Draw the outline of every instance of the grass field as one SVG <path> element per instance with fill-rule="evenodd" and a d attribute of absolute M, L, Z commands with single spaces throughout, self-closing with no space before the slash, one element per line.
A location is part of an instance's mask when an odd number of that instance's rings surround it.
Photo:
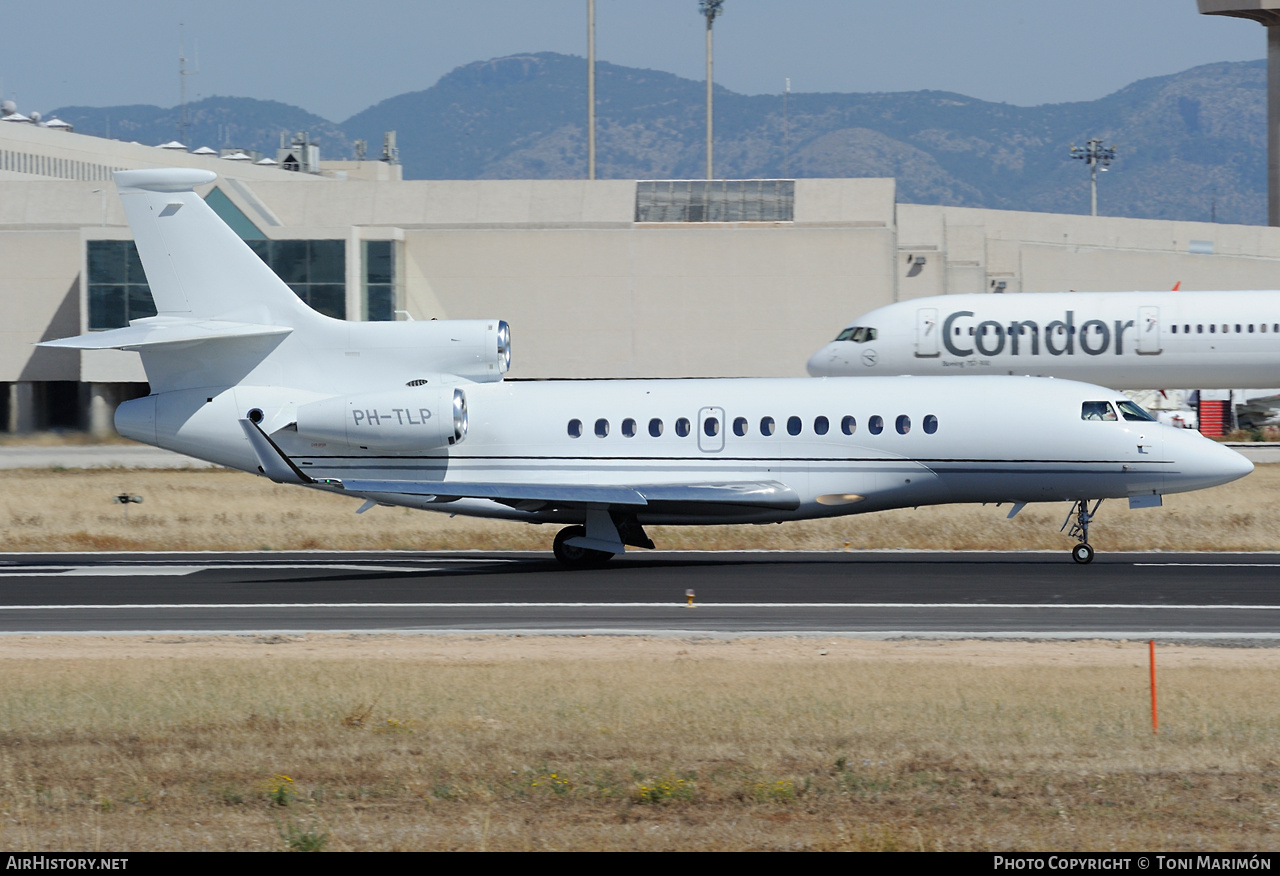
<path fill-rule="evenodd" d="M 0 470 L 0 545 L 5 551 L 340 549 L 518 549 L 549 550 L 556 527 L 470 519 L 407 509 L 377 508 L 357 517 L 359 501 L 271 483 L 264 479 L 226 469 L 177 471 L 93 470 Z M 841 550 L 845 548 L 986 549 L 1069 549 L 1074 542 L 1059 532 L 1069 504 L 1031 505 L 1012 521 L 1004 519 L 1009 506 L 946 506 L 899 510 L 827 520 L 762 526 L 694 527 L 650 527 L 650 535 L 661 549 L 742 549 Z M 1280 550 L 1280 520 L 1270 511 L 1280 487 L 1280 465 L 1260 466 L 1244 480 L 1211 490 L 1166 496 L 1164 508 L 1130 511 L 1122 500 L 1105 503 L 1090 534 L 1097 550 Z M 143 504 L 114 505 L 111 498 L 120 492 L 141 495 Z"/>
<path fill-rule="evenodd" d="M 18 850 L 441 850 L 445 849 L 1266 850 L 1280 838 L 1280 677 L 1277 651 L 1161 647 L 1161 733 L 1152 733 L 1145 643 L 950 643 L 783 639 L 332 637 L 191 639 L 0 639 L 0 847 Z"/>

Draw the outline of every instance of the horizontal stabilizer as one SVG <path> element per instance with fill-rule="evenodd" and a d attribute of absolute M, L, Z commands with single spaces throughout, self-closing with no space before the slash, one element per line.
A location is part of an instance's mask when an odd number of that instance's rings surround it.
<path fill-rule="evenodd" d="M 174 349 L 174 345 L 191 344 L 212 340 L 279 335 L 286 335 L 292 331 L 291 326 L 265 325 L 214 320 L 196 320 L 167 317 L 153 317 L 133 321 L 126 327 L 41 343 L 36 346 L 63 348 L 99 350 L 107 349 L 142 350 L 166 347 Z"/>

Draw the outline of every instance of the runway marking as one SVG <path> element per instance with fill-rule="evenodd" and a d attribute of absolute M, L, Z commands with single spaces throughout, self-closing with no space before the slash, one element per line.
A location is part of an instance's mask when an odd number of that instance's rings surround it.
<path fill-rule="evenodd" d="M 348 565 L 279 563 L 275 564 L 237 564 L 178 565 L 130 565 L 74 566 L 62 565 L 11 567 L 0 567 L 0 577 L 52 576 L 61 577 L 131 577 L 135 576 L 180 577 L 203 571 L 219 570 L 334 571 L 420 573 L 441 571 L 438 566 L 387 566 L 375 564 Z"/>
<path fill-rule="evenodd" d="M 1164 563 L 1134 563 L 1133 566 L 1156 567 L 1202 567 L 1217 568 L 1240 567 L 1275 568 L 1280 567 L 1280 563 L 1205 563 L 1183 562 L 1168 562 Z"/>
<path fill-rule="evenodd" d="M 691 610 L 686 604 L 678 602 L 645 603 L 641 602 L 539 602 L 367 603 L 329 602 L 325 603 L 240 603 L 220 604 L 198 603 L 27 605 L 2 605 L 0 611 L 20 611 L 158 609 L 303 609 L 326 608 L 355 609 L 430 609 L 546 608 L 557 609 L 589 608 L 606 609 L 630 608 Z M 1209 605 L 1040 603 L 1028 604 L 972 603 L 704 603 L 694 605 L 692 610 L 705 609 L 1014 609 L 1090 610 L 1280 611 L 1280 605 Z"/>

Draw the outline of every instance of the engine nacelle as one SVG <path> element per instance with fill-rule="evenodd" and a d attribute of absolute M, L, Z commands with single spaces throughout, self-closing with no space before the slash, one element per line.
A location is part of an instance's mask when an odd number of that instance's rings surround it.
<path fill-rule="evenodd" d="M 511 363 L 511 341 L 509 325 L 504 321 L 495 319 L 477 320 L 471 319 L 400 322 L 357 322 L 349 324 L 348 350 L 360 350 L 367 360 L 386 364 L 407 381 L 419 376 L 446 374 L 477 382 L 496 382 L 502 380 Z"/>
<path fill-rule="evenodd" d="M 297 410 L 297 427 L 299 436 L 374 451 L 399 452 L 420 452 L 454 445 L 465 438 L 468 427 L 466 399 L 463 389 L 448 386 L 410 387 L 387 392 L 335 397 L 302 405 Z"/>

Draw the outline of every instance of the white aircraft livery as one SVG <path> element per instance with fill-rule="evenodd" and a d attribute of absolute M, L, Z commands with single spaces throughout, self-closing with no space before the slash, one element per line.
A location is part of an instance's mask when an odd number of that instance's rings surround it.
<path fill-rule="evenodd" d="M 1088 384 L 1017 377 L 899 378 L 504 381 L 510 361 L 509 328 L 497 319 L 380 323 L 345 322 L 313 312 L 222 222 L 193 189 L 217 178 L 212 172 L 189 169 L 119 171 L 114 175 L 159 314 L 125 327 L 47 343 L 57 347 L 139 351 L 152 394 L 120 405 L 114 422 L 121 435 L 272 479 L 366 500 L 360 510 L 383 505 L 564 525 L 554 541 L 555 556 L 568 567 L 600 565 L 629 546 L 654 547 L 643 528 L 650 524 L 770 523 L 940 503 L 1010 502 L 1015 514 L 1029 501 L 1072 501 L 1078 563 L 1092 559 L 1087 529 L 1101 499 L 1123 498 L 1133 507 L 1157 506 L 1163 495 L 1231 482 L 1253 470 L 1245 458 L 1194 433 L 1162 426 L 1117 392 Z"/>
<path fill-rule="evenodd" d="M 1216 291 L 1212 292 L 1169 292 L 970 294 L 931 297 L 900 302 L 873 310 L 856 320 L 810 358 L 807 369 L 812 376 L 863 375 L 1011 374 L 1076 379 L 1125 389 L 1216 388 L 1267 388 L 1280 385 L 1280 291 Z"/>

